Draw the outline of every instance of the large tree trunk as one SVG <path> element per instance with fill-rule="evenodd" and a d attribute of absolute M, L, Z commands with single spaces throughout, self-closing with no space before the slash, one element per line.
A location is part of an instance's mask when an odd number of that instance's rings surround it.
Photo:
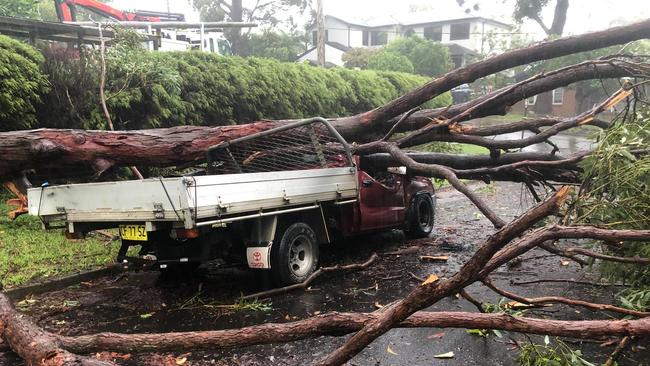
<path fill-rule="evenodd" d="M 0 337 L 30 365 L 49 366 L 115 366 L 110 362 L 102 361 L 80 355 L 106 351 L 124 353 L 162 352 L 222 349 L 293 341 L 328 335 L 339 336 L 360 330 L 371 321 L 381 316 L 381 312 L 371 313 L 330 313 L 284 324 L 272 323 L 251 326 L 239 329 L 155 334 L 128 334 L 106 333 L 72 337 L 56 335 L 43 330 L 13 308 L 8 298 L 0 292 Z M 511 316 L 507 314 L 492 314 L 457 312 L 418 312 L 396 326 L 407 328 L 467 328 L 496 329 L 518 332 L 578 338 L 599 338 L 605 336 L 650 336 L 650 318 L 635 320 L 613 320 L 563 321 Z"/>

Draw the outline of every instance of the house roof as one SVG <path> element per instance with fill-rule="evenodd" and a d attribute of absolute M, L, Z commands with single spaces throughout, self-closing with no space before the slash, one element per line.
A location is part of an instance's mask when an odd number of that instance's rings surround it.
<path fill-rule="evenodd" d="M 418 26 L 432 24 L 437 24 L 457 22 L 472 21 L 487 22 L 508 29 L 512 29 L 512 25 L 493 19 L 480 16 L 468 16 L 463 12 L 450 14 L 449 12 L 439 13 L 441 12 L 419 12 L 402 15 L 388 15 L 380 17 L 364 18 L 357 18 L 351 17 L 346 19 L 336 16 L 326 14 L 326 18 L 334 19 L 349 25 L 367 28 L 377 28 L 389 26 Z"/>
<path fill-rule="evenodd" d="M 346 52 L 351 48 L 336 42 L 332 42 L 328 41 L 327 43 L 326 41 L 326 47 L 331 47 L 339 50 L 343 52 Z M 313 51 L 318 47 L 316 47 L 315 46 L 310 48 L 301 54 L 296 57 L 296 59 L 299 59 Z"/>

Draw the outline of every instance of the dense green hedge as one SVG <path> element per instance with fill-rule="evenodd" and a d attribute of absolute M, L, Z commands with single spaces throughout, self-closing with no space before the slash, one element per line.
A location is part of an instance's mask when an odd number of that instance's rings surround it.
<path fill-rule="evenodd" d="M 11 38 L 0 35 L 0 129 L 5 130 L 24 128 L 29 128 L 35 125 L 36 120 L 35 116 L 36 108 L 40 103 L 40 96 L 48 91 L 48 83 L 40 68 L 43 61 L 42 55 L 33 48 Z"/>
<path fill-rule="evenodd" d="M 420 76 L 391 72 L 359 71 L 340 68 L 326 69 L 295 63 L 284 63 L 269 59 L 229 57 L 197 52 L 151 53 L 127 47 L 112 47 L 108 53 L 107 103 L 116 127 L 120 129 L 132 129 L 175 126 L 180 124 L 199 125 L 222 125 L 264 119 L 299 118 L 313 116 L 337 117 L 365 111 L 381 105 L 425 83 L 428 79 Z M 43 102 L 37 105 L 38 126 L 64 128 L 105 128 L 106 122 L 101 112 L 98 94 L 99 84 L 99 56 L 90 51 L 84 57 L 60 49 L 44 51 L 46 58 L 42 71 L 49 76 L 50 89 L 39 83 Z M 446 105 L 452 101 L 448 95 L 444 95 L 427 104 L 431 107 Z M 28 111 L 33 119 L 34 111 Z"/>

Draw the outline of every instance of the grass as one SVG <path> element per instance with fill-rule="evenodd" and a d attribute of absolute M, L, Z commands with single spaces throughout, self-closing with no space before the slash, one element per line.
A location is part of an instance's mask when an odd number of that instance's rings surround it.
<path fill-rule="evenodd" d="M 113 262 L 119 246 L 118 242 L 105 242 L 92 238 L 72 241 L 65 238 L 62 230 L 56 230 L 46 231 L 42 229 L 39 219 L 35 217 L 24 215 L 12 222 L 5 214 L 11 209 L 5 203 L 10 196 L 6 191 L 0 189 L 0 282 L 6 289 L 53 277 L 62 276 L 97 267 Z"/>
<path fill-rule="evenodd" d="M 474 145 L 468 144 L 455 144 L 453 145 L 458 145 L 460 149 L 462 154 L 473 155 L 480 155 L 489 154 L 489 150 L 481 146 Z"/>

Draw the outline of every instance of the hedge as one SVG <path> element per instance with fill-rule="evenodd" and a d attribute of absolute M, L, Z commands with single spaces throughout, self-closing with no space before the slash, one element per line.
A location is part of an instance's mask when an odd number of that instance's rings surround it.
<path fill-rule="evenodd" d="M 283 63 L 272 59 L 228 57 L 199 52 L 150 53 L 113 47 L 108 54 L 107 103 L 116 127 L 120 129 L 167 127 L 178 125 L 224 125 L 264 119 L 283 119 L 316 116 L 334 117 L 354 114 L 375 108 L 425 83 L 428 78 L 402 73 L 337 68 L 327 69 L 296 63 Z M 101 111 L 98 95 L 99 83 L 99 58 L 96 53 L 88 52 L 84 57 L 60 50 L 43 50 L 46 60 L 43 64 L 43 72 L 49 76 L 50 89 L 37 80 L 31 84 L 39 86 L 43 102 L 39 104 L 33 99 L 36 110 L 25 110 L 22 114 L 29 114 L 28 120 L 38 120 L 38 127 L 102 129 L 107 125 Z M 428 103 L 427 107 L 438 107 L 451 103 L 450 95 L 446 94 Z M 40 80 L 38 75 L 26 72 L 28 68 L 23 66 L 25 76 Z M 30 47 L 21 45 L 22 49 L 35 53 Z M 33 124 L 12 127 L 37 127 Z M 1 119 L 4 128 L 7 117 Z"/>
<path fill-rule="evenodd" d="M 36 125 L 36 107 L 41 103 L 41 95 L 48 92 L 48 83 L 40 68 L 44 59 L 40 53 L 31 47 L 11 38 L 0 35 L 0 130 L 10 130 L 24 128 L 30 128 Z"/>

